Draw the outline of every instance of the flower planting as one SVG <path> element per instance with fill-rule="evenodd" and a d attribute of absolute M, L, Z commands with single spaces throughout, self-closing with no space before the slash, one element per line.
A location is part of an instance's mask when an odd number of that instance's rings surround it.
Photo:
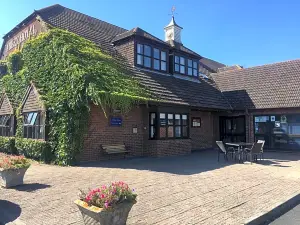
<path fill-rule="evenodd" d="M 0 156 L 0 168 L 3 170 L 10 170 L 15 169 L 28 168 L 30 165 L 30 163 L 28 159 L 23 156 L 16 156 L 8 155 L 1 153 Z"/>
<path fill-rule="evenodd" d="M 135 203 L 137 195 L 134 193 L 134 189 L 130 189 L 128 185 L 128 184 L 125 183 L 121 181 L 117 182 L 115 182 L 109 185 L 110 186 L 104 185 L 98 188 L 91 190 L 87 193 L 81 191 L 80 198 L 80 200 L 84 202 L 89 206 L 95 206 L 99 208 L 106 209 L 104 210 L 112 209 L 117 205 L 122 203 L 125 202 L 131 203 Z"/>

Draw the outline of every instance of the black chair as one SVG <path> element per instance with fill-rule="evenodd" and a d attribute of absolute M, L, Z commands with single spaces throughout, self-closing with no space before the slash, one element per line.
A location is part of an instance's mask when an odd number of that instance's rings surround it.
<path fill-rule="evenodd" d="M 247 148 L 243 149 L 246 151 L 246 158 L 247 160 L 249 154 L 250 158 L 251 163 L 258 160 L 258 156 L 261 156 L 262 154 L 262 149 L 263 143 L 259 142 L 255 142 L 257 143 L 254 143 L 251 149 Z"/>
<path fill-rule="evenodd" d="M 228 155 L 231 155 L 232 158 L 234 158 L 235 154 L 234 148 L 230 148 L 226 149 L 222 141 L 216 141 L 216 143 L 218 147 L 218 162 L 219 160 L 220 154 L 224 154 L 224 158 L 227 162 L 228 160 Z"/>

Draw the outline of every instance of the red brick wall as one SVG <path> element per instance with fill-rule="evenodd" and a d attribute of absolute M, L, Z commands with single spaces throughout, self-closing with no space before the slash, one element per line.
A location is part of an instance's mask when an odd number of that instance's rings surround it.
<path fill-rule="evenodd" d="M 149 140 L 145 141 L 145 155 L 149 156 L 158 157 L 170 156 L 181 155 L 190 154 L 191 152 L 191 140 L 189 139 L 174 139 L 170 140 Z"/>
<path fill-rule="evenodd" d="M 201 119 L 201 127 L 197 127 L 193 128 L 191 125 L 190 130 L 191 146 L 193 150 L 201 149 L 206 148 L 210 148 L 213 146 L 213 142 L 216 138 L 215 136 L 217 135 L 218 131 L 214 131 L 214 115 L 210 112 L 195 111 L 191 111 L 190 115 L 190 119 L 191 123 L 190 124 L 192 123 L 192 118 L 195 117 L 200 117 Z"/>
<path fill-rule="evenodd" d="M 130 65 L 134 65 L 135 56 L 134 49 L 134 39 L 132 36 L 131 38 L 122 40 L 115 43 L 115 48 L 118 54 L 125 58 Z"/>
<path fill-rule="evenodd" d="M 142 107 L 138 107 L 134 109 L 126 115 L 119 115 L 117 114 L 113 116 L 122 117 L 123 121 L 121 127 L 113 127 L 109 125 L 110 121 L 109 118 L 109 114 L 107 119 L 99 106 L 92 105 L 91 107 L 89 124 L 87 133 L 85 137 L 84 144 L 84 149 L 79 160 L 84 161 L 106 160 L 107 159 L 125 157 L 121 154 L 117 154 L 109 155 L 102 151 L 100 145 L 125 144 L 128 148 L 129 152 L 128 156 L 139 156 L 143 155 L 143 145 L 144 129 L 142 113 Z M 137 126 L 137 134 L 133 133 L 133 128 Z"/>

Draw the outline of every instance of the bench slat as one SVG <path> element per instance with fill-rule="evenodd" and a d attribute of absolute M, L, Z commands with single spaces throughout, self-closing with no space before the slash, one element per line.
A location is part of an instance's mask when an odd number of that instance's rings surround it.
<path fill-rule="evenodd" d="M 109 154 L 125 153 L 129 151 L 126 150 L 126 146 L 124 145 L 103 145 L 101 146 L 103 150 L 107 152 Z"/>

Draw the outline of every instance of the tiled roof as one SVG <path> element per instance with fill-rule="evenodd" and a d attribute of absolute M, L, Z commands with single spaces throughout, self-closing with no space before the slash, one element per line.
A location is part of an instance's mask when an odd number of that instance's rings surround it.
<path fill-rule="evenodd" d="M 216 86 L 214 82 L 209 80 L 201 80 L 201 82 L 195 79 L 195 82 L 177 78 L 171 75 L 166 75 L 158 74 L 153 72 L 141 70 L 136 67 L 134 68 L 130 68 L 136 78 L 139 79 L 141 84 L 147 87 L 147 90 L 149 90 L 152 98 L 157 99 L 163 102 L 202 108 L 213 109 L 219 109 L 223 110 L 232 109 L 228 102 Z"/>
<path fill-rule="evenodd" d="M 86 15 L 70 9 L 69 9 L 57 4 L 37 11 L 35 12 L 47 23 L 51 25 L 77 34 L 87 39 L 92 41 L 98 45 L 103 49 L 108 51 L 112 51 L 112 45 L 111 40 L 117 35 L 128 30 L 122 28 L 100 20 Z"/>
<path fill-rule="evenodd" d="M 222 92 L 229 101 L 232 107 L 236 109 L 243 109 L 247 108 L 251 109 L 256 108 L 256 109 L 275 108 L 296 107 L 300 107 L 300 59 L 295 60 L 277 63 L 241 69 L 231 70 L 213 74 L 212 76 L 215 81 Z"/>
<path fill-rule="evenodd" d="M 211 72 L 217 72 L 218 70 L 219 69 L 224 67 L 227 66 L 223 64 L 213 60 L 204 57 L 200 59 L 200 65 L 202 65 Z"/>
<path fill-rule="evenodd" d="M 171 76 L 142 71 L 137 68 L 130 68 L 133 76 L 140 80 L 141 84 L 145 85 L 150 92 L 152 97 L 168 103 L 178 104 L 204 108 L 221 109 L 230 109 L 230 106 L 222 94 L 215 85 L 214 82 L 203 80 L 200 82 L 193 82 L 180 79 Z M 96 43 L 100 47 L 110 51 L 112 48 L 112 42 L 116 41 L 134 34 L 146 37 L 164 44 L 168 44 L 138 27 L 128 31 L 124 29 L 72 10 L 59 5 L 55 5 L 38 11 L 37 12 L 44 21 L 56 27 L 68 30 Z M 181 45 L 179 49 L 191 54 L 197 54 Z"/>

